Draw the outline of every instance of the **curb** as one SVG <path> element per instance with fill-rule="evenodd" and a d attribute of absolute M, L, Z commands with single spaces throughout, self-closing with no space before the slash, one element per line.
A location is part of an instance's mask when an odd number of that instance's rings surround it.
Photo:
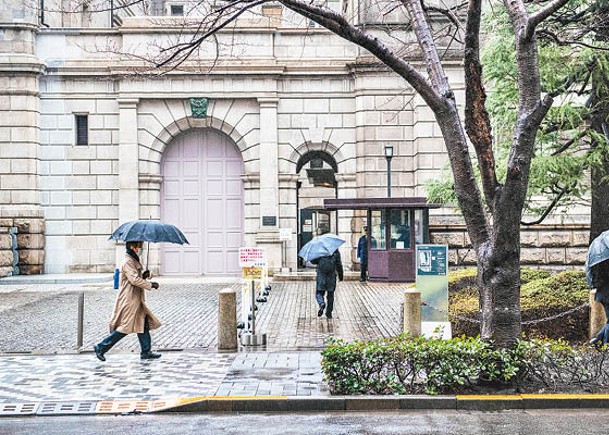
<path fill-rule="evenodd" d="M 521 395 L 498 395 L 478 396 L 474 395 L 436 396 L 407 395 L 399 396 L 341 396 L 319 397 L 252 396 L 248 397 L 205 397 L 188 399 L 188 403 L 183 403 L 153 411 L 154 412 L 284 412 L 315 411 L 417 410 L 492 411 L 514 409 L 552 409 L 609 408 L 609 395 L 603 394 L 569 395 L 553 394 L 525 394 Z"/>
<path fill-rule="evenodd" d="M 473 395 L 439 396 L 408 395 L 398 396 L 274 396 L 205 396 L 188 398 L 161 400 L 114 400 L 49 401 L 34 403 L 0 404 L 0 417 L 60 415 L 125 415 L 151 413 L 205 413 L 234 412 L 312 412 L 355 411 L 439 410 L 468 411 L 528 410 L 537 409 L 564 409 L 609 408 L 609 394 L 590 394 L 576 395 L 554 394 L 523 394 L 521 395 Z"/>

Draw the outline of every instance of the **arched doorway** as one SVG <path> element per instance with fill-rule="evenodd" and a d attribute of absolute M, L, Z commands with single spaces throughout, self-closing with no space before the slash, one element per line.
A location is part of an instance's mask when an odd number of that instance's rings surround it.
<path fill-rule="evenodd" d="M 298 229 L 298 251 L 305 244 L 313 238 L 318 230 L 333 232 L 337 232 L 336 212 L 325 210 L 323 203 L 324 199 L 333 199 L 337 197 L 337 184 L 335 176 L 338 167 L 334 158 L 325 151 L 314 150 L 306 153 L 299 159 L 296 168 L 298 176 L 297 187 Z M 304 263 L 300 257 L 298 267 L 306 267 Z"/>
<path fill-rule="evenodd" d="M 162 159 L 161 168 L 163 179 L 161 190 L 161 218 L 166 222 L 176 225 L 183 231 L 191 245 L 183 245 L 161 244 L 161 273 L 169 275 L 234 275 L 240 272 L 238 261 L 238 250 L 243 244 L 243 225 L 244 221 L 243 186 L 241 176 L 244 170 L 243 160 L 237 148 L 227 136 L 212 129 L 195 129 L 180 135 L 171 142 Z"/>

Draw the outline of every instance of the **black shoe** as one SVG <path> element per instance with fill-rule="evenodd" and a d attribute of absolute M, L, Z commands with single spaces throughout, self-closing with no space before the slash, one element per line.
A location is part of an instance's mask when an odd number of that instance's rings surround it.
<path fill-rule="evenodd" d="M 366 282 L 366 279 L 362 279 L 358 280 L 361 282 Z"/>
<path fill-rule="evenodd" d="M 160 353 L 148 352 L 147 353 L 143 353 L 139 356 L 142 360 L 151 359 L 157 359 L 161 357 L 161 355 Z"/>
<path fill-rule="evenodd" d="M 601 347 L 603 343 L 602 342 L 598 337 L 594 337 L 589 341 L 589 345 L 592 346 Z"/>
<path fill-rule="evenodd" d="M 326 306 L 325 302 L 324 304 L 323 302 L 320 306 L 320 307 L 317 314 L 318 314 L 318 317 L 320 317 L 322 316 Z"/>
<path fill-rule="evenodd" d="M 326 316 L 328 319 L 332 319 L 333 318 L 331 313 L 327 313 Z"/>
<path fill-rule="evenodd" d="M 106 359 L 103 352 L 101 351 L 97 345 L 96 346 L 95 344 L 94 349 L 96 356 L 100 361 L 105 362 L 106 360 Z"/>

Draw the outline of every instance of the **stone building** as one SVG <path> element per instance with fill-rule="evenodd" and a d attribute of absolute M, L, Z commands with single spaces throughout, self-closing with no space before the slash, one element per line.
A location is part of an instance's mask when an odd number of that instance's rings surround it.
<path fill-rule="evenodd" d="M 354 248 L 364 221 L 362 214 L 344 211 L 330 213 L 322 210 L 322 198 L 383 197 L 386 191 L 385 145 L 394 146 L 392 196 L 425 196 L 425 181 L 440 174 L 446 161 L 441 135 L 430 110 L 404 81 L 373 61 L 368 53 L 272 3 L 240 18 L 234 28 L 218 33 L 217 44 L 205 44 L 180 66 L 161 75 L 152 66 L 159 47 L 175 42 L 198 20 L 188 1 L 151 0 L 129 8 L 121 1 L 3 0 L 0 15 L 0 274 L 33 273 L 112 272 L 122 248 L 107 238 L 120 222 L 141 218 L 159 218 L 181 227 L 191 243 L 183 247 L 165 244 L 151 247 L 149 266 L 162 274 L 228 275 L 239 273 L 236 252 L 241 245 L 266 247 L 271 269 L 297 266 L 297 250 L 303 238 L 323 224 L 347 239 L 342 252 L 347 266 L 356 267 Z M 561 266 L 582 264 L 587 244 L 587 217 L 573 214 L 549 225 L 523 229 L 523 261 L 528 264 Z M 450 244 L 452 264 L 473 263 L 462 221 L 452 209 L 438 209 L 431 216 L 432 242 Z M 349 12 L 359 24 L 375 23 L 380 15 L 398 24 L 400 14 L 384 15 L 366 2 L 328 1 L 329 6 Z M 447 72 L 459 99 L 463 100 L 463 78 L 457 54 Z M 278 236 L 280 229 L 290 229 L 293 237 L 283 245 Z"/>

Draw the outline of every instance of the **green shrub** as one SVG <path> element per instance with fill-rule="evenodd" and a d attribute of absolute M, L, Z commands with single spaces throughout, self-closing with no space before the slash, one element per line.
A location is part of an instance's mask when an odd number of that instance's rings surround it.
<path fill-rule="evenodd" d="M 322 369 L 333 394 L 417 394 L 421 393 L 434 394 L 452 392 L 469 391 L 480 382 L 498 381 L 503 383 L 513 381 L 520 370 L 519 364 L 524 359 L 517 353 L 520 351 L 493 350 L 488 342 L 482 342 L 479 338 L 463 337 L 450 340 L 430 339 L 402 335 L 396 338 L 365 341 L 345 342 L 341 340 L 332 341 L 322 352 Z"/>
<path fill-rule="evenodd" d="M 403 335 L 397 338 L 348 342 L 333 339 L 322 352 L 322 370 L 333 394 L 343 395 L 366 394 L 426 394 L 478 392 L 486 392 L 509 388 L 516 392 L 569 392 L 574 393 L 606 391 L 609 386 L 609 368 L 605 362 L 609 353 L 607 348 L 597 350 L 572 348 L 564 341 L 541 340 L 519 341 L 513 349 L 493 349 L 490 344 L 477 338 L 460 337 L 449 340 L 428 339 Z"/>

